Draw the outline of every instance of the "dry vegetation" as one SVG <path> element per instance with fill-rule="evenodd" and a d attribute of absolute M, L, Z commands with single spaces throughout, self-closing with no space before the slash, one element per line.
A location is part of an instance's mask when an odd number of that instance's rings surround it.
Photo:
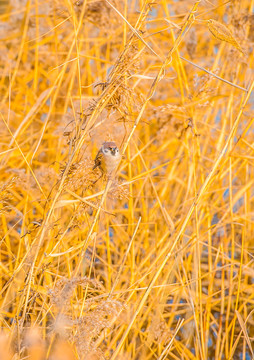
<path fill-rule="evenodd" d="M 0 3 L 0 86 L 1 96 L 0 119 L 1 137 L 0 144 L 1 300 L 0 359 L 62 360 L 77 359 L 103 360 L 154 359 L 250 359 L 254 357 L 254 198 L 254 131 L 253 65 L 254 29 L 254 0 L 155 0 L 50 0 L 5 0 Z M 101 171 L 92 169 L 97 150 L 104 140 L 115 140 L 124 155 L 115 179 L 96 181 Z"/>

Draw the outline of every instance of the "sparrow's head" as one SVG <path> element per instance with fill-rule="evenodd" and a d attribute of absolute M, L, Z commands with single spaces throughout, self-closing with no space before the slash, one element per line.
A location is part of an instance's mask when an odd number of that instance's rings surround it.
<path fill-rule="evenodd" d="M 116 144 L 114 143 L 116 142 L 104 142 L 102 146 L 102 150 L 103 154 L 107 156 L 112 155 L 110 156 L 115 156 L 119 155 L 119 150 Z"/>

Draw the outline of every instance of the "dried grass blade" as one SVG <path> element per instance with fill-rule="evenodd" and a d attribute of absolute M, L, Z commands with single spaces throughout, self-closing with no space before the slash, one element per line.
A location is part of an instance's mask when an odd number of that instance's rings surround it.
<path fill-rule="evenodd" d="M 36 114 L 37 110 L 39 111 L 45 103 L 47 101 L 48 97 L 55 88 L 56 90 L 56 86 L 54 86 L 52 87 L 47 89 L 41 93 L 36 102 L 32 107 L 19 126 L 13 135 L 13 137 L 11 141 L 10 142 L 9 146 L 13 146 L 12 145 L 14 141 L 17 137 L 20 131 L 22 130 L 24 131 L 26 127 L 25 126 L 25 125 L 30 118 L 35 114 Z"/>
<path fill-rule="evenodd" d="M 128 21 L 108 0 L 105 0 L 117 13 L 127 24 L 131 30 L 143 43 L 155 56 L 162 60 L 161 58 L 150 46 L 142 37 L 137 31 L 136 29 L 132 27 L 132 26 Z"/>
<path fill-rule="evenodd" d="M 108 297 L 111 297 L 118 283 L 120 276 L 121 273 L 126 260 L 128 254 L 130 250 L 132 244 L 137 232 L 139 226 L 141 221 L 141 217 L 140 216 L 137 224 L 134 230 L 132 237 L 130 241 L 127 249 L 122 260 L 121 265 L 117 274 L 116 278 L 109 295 Z"/>
<path fill-rule="evenodd" d="M 15 141 L 14 136 L 11 131 L 2 114 L 0 112 L 0 114 L 5 125 L 8 131 L 14 140 L 15 144 L 17 147 L 21 155 L 29 169 L 35 181 L 38 186 L 38 187 L 45 198 L 45 199 L 47 198 L 39 182 L 26 158 L 24 154 L 16 140 Z"/>
<path fill-rule="evenodd" d="M 239 322 L 244 335 L 246 341 L 249 347 L 250 351 L 252 355 L 253 360 L 254 358 L 254 354 L 251 344 L 249 336 L 247 331 L 246 326 L 240 314 L 236 309 L 235 312 L 237 316 Z"/>
<path fill-rule="evenodd" d="M 51 29 L 48 31 L 39 36 L 28 41 L 25 43 L 29 43 L 35 41 L 36 41 L 47 35 L 56 29 L 72 17 L 70 16 L 66 18 Z"/>
<path fill-rule="evenodd" d="M 160 356 L 156 359 L 158 360 L 164 360 L 167 355 L 167 354 L 169 351 L 175 338 L 181 327 L 184 321 L 184 319 L 179 319 L 179 320 L 176 327 L 173 337 L 172 337 L 167 345 L 164 349 Z"/>
<path fill-rule="evenodd" d="M 80 201 L 78 202 L 82 202 L 98 210 L 99 208 L 99 207 L 92 203 L 88 201 L 83 198 L 82 198 L 70 190 L 68 189 L 65 190 L 74 197 Z M 116 215 L 102 208 L 101 209 L 102 211 L 110 215 L 111 215 L 115 216 Z"/>
<path fill-rule="evenodd" d="M 238 335 L 232 348 L 231 347 L 231 351 L 230 354 L 229 359 L 232 359 L 232 357 L 235 352 L 237 346 L 239 342 L 242 335 L 243 330 L 241 328 L 241 330 Z M 248 321 L 250 317 L 251 319 L 251 317 L 254 312 L 254 308 L 248 315 L 245 321 L 245 325 Z"/>
<path fill-rule="evenodd" d="M 179 56 L 181 59 L 187 62 L 203 71 L 220 80 L 226 83 L 243 91 L 248 92 L 248 90 L 238 85 L 234 84 L 231 82 L 225 79 L 224 79 L 217 75 L 198 65 L 187 59 L 181 56 Z"/>

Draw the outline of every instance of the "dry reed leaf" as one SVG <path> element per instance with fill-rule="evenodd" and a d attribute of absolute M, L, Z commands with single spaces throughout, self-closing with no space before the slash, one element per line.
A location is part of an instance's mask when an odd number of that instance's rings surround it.
<path fill-rule="evenodd" d="M 245 324 L 241 315 L 237 310 L 235 310 L 236 314 L 242 330 L 246 341 L 249 347 L 250 351 L 252 355 L 252 358 L 254 358 L 254 351 L 253 351 L 249 335 L 248 334 L 247 327 L 246 329 L 246 324 Z"/>
<path fill-rule="evenodd" d="M 240 52 L 244 53 L 240 45 L 236 40 L 229 29 L 223 24 L 213 19 L 210 19 L 207 21 L 208 27 L 213 36 L 218 39 L 229 43 L 239 50 Z"/>

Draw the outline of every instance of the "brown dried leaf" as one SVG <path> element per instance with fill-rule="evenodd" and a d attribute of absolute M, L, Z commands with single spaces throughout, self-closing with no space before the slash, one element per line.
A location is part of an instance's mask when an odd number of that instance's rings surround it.
<path fill-rule="evenodd" d="M 229 43 L 243 53 L 243 51 L 241 47 L 232 34 L 228 28 L 223 24 L 213 19 L 209 19 L 207 22 L 209 30 L 215 38 Z"/>

